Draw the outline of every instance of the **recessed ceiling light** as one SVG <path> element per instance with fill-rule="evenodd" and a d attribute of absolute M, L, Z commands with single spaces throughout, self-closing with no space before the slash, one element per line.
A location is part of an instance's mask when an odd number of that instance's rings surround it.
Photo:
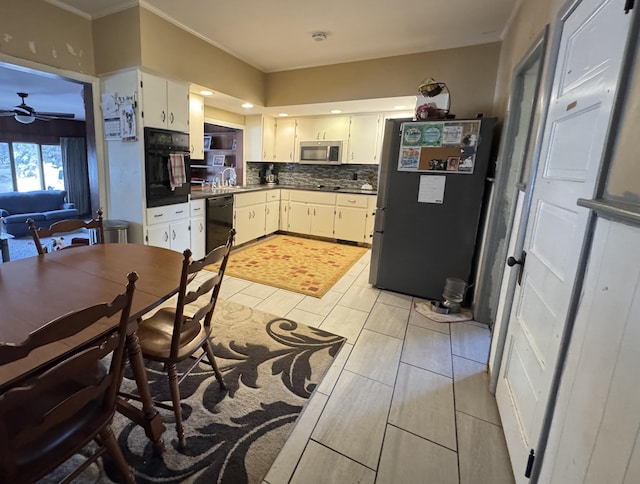
<path fill-rule="evenodd" d="M 212 91 L 208 90 L 203 90 L 199 92 L 199 93 L 204 96 L 212 96 L 214 93 Z"/>
<path fill-rule="evenodd" d="M 286 117 L 289 115 L 286 113 L 279 113 L 278 116 L 281 117 Z"/>
<path fill-rule="evenodd" d="M 331 113 L 336 114 L 342 113 L 342 110 L 338 109 L 334 109 L 330 111 Z"/>
<path fill-rule="evenodd" d="M 253 104 L 249 103 L 243 103 L 241 106 L 242 108 L 249 109 L 254 107 Z"/>

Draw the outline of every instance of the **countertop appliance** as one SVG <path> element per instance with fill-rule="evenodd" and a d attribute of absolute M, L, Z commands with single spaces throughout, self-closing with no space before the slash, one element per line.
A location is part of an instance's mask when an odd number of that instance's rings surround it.
<path fill-rule="evenodd" d="M 153 207 L 188 202 L 190 190 L 190 166 L 189 159 L 190 149 L 188 133 L 146 127 L 144 130 L 145 184 L 147 207 Z M 171 189 L 169 174 L 169 160 L 171 154 L 178 154 L 183 156 L 186 181 L 180 186 Z"/>
<path fill-rule="evenodd" d="M 451 120 L 416 122 L 410 120 L 392 119 L 386 121 L 380 168 L 369 280 L 376 287 L 428 299 L 441 300 L 446 278 L 454 277 L 470 283 L 479 240 L 478 231 L 483 208 L 488 165 L 495 118 L 471 120 Z"/>
<path fill-rule="evenodd" d="M 343 141 L 301 141 L 299 148 L 299 162 L 303 164 L 341 164 L 343 161 Z"/>
<path fill-rule="evenodd" d="M 233 195 L 220 195 L 207 198 L 206 211 L 206 249 L 207 253 L 219 246 L 225 244 L 228 238 L 231 229 L 233 225 Z"/>

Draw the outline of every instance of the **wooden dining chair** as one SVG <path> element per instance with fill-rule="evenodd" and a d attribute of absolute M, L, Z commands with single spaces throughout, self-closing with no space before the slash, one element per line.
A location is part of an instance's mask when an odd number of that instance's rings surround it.
<path fill-rule="evenodd" d="M 68 482 L 77 476 L 93 462 L 107 451 L 128 483 L 135 481 L 110 426 L 116 409 L 116 398 L 123 376 L 123 361 L 127 331 L 134 331 L 128 325 L 132 299 L 138 274 L 130 272 L 125 292 L 116 296 L 111 303 L 104 303 L 81 309 L 57 318 L 31 333 L 24 342 L 16 344 L 0 343 L 0 366 L 24 358 L 33 351 L 77 334 L 104 317 L 119 317 L 119 323 L 116 330 L 68 353 L 43 370 L 12 383 L 0 396 L 0 483 L 34 482 L 50 473 L 94 439 L 99 444 L 98 449 L 62 482 Z M 111 360 L 107 369 L 103 359 L 111 354 Z"/>
<path fill-rule="evenodd" d="M 162 402 L 154 402 L 157 406 L 174 412 L 179 446 L 183 448 L 186 442 L 183 429 L 179 385 L 206 355 L 221 389 L 226 389 L 222 376 L 217 366 L 210 339 L 212 331 L 211 323 L 212 319 L 235 234 L 235 230 L 231 229 L 226 244 L 213 249 L 202 259 L 195 261 L 191 259 L 191 250 L 185 250 L 176 306 L 161 309 L 148 318 L 140 318 L 137 333 L 142 353 L 146 359 L 163 363 L 167 371 L 172 401 L 172 406 Z M 203 282 L 193 286 L 198 286 L 195 290 L 190 284 L 198 273 L 211 264 L 217 264 L 217 272 Z M 198 350 L 203 350 L 185 371 L 178 375 L 177 364 L 191 357 Z"/>
<path fill-rule="evenodd" d="M 27 222 L 39 255 L 45 254 L 47 250 L 42 244 L 42 237 L 53 237 L 59 234 L 72 232 L 84 229 L 94 229 L 98 231 L 98 238 L 97 243 L 104 243 L 104 238 L 103 213 L 100 208 L 97 212 L 97 217 L 89 221 L 81 219 L 68 219 L 59 221 L 53 224 L 48 228 L 41 227 L 37 228 L 34 219 L 28 219 Z M 77 237 L 71 240 L 72 243 L 61 248 L 66 249 L 74 247 L 88 245 L 89 239 Z"/>

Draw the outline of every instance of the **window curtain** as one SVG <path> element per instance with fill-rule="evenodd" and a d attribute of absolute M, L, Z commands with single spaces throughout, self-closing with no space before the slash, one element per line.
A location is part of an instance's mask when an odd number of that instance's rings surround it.
<path fill-rule="evenodd" d="M 67 192 L 67 201 L 76 205 L 76 207 L 81 215 L 86 215 L 91 213 L 87 159 L 85 138 L 79 137 L 61 137 L 60 142 L 62 162 Z"/>

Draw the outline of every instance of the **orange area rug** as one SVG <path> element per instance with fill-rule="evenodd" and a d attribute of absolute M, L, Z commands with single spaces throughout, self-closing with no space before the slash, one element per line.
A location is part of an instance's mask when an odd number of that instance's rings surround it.
<path fill-rule="evenodd" d="M 232 251 L 225 274 L 244 279 L 320 298 L 366 253 L 367 248 L 283 235 L 277 235 L 264 241 L 248 247 Z"/>

